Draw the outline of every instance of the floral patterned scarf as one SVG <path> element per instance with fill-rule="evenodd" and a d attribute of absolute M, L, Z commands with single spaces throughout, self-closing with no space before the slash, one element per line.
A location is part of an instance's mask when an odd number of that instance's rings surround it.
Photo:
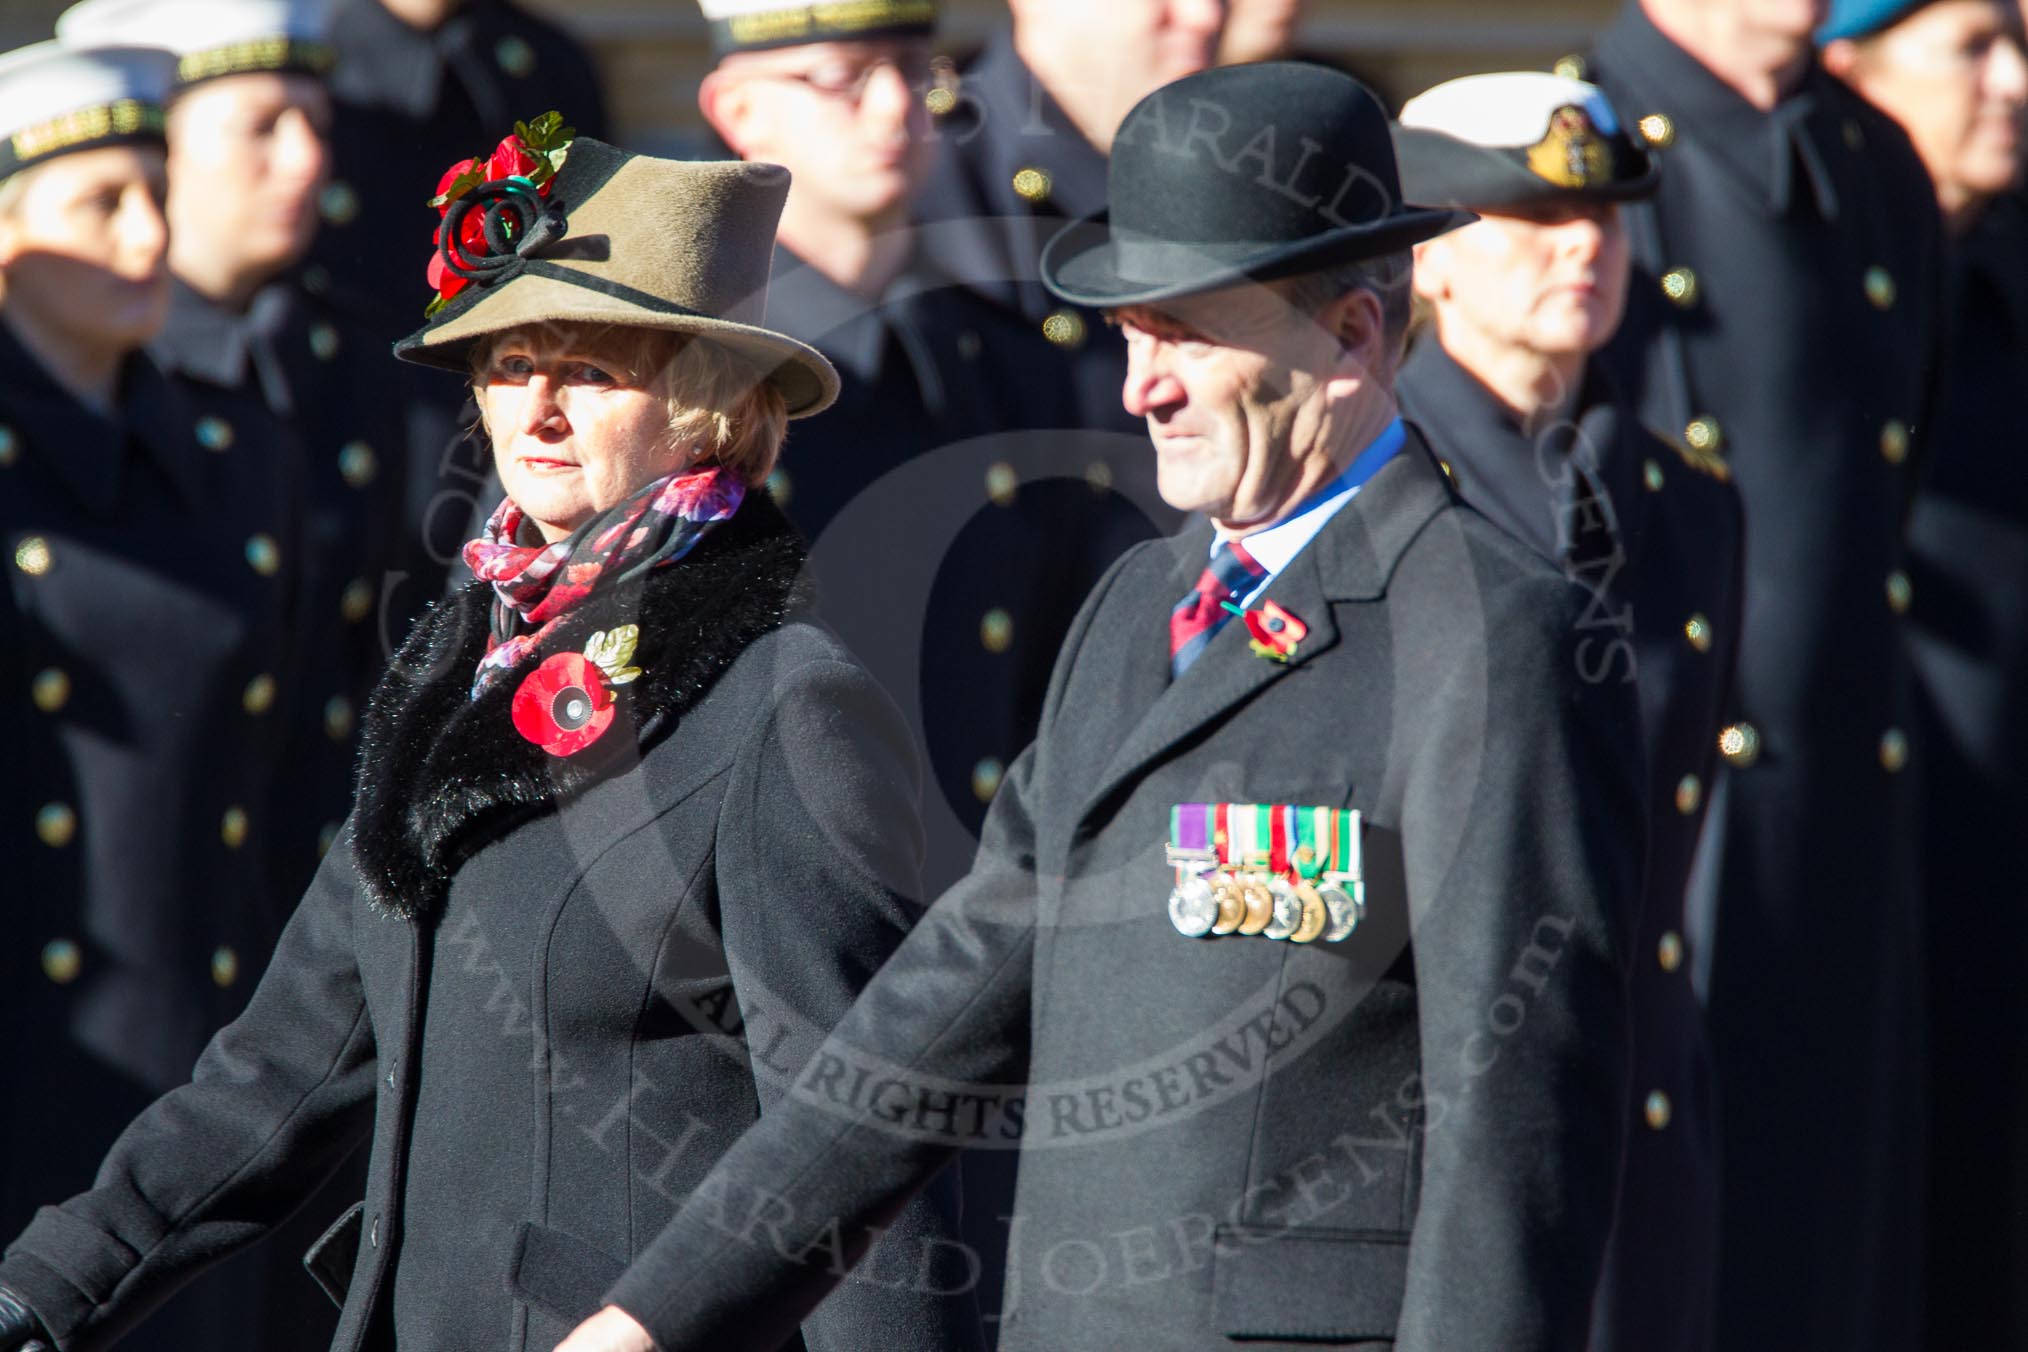
<path fill-rule="evenodd" d="M 739 478 L 718 467 L 674 474 L 654 481 L 561 540 L 543 546 L 517 543 L 526 515 L 511 499 L 504 500 L 491 516 L 480 537 L 465 544 L 463 558 L 476 577 L 493 585 L 492 632 L 476 671 L 471 694 L 474 700 L 538 649 L 562 617 L 598 588 L 622 584 L 683 558 L 713 525 L 733 516 L 743 499 L 746 487 Z"/>

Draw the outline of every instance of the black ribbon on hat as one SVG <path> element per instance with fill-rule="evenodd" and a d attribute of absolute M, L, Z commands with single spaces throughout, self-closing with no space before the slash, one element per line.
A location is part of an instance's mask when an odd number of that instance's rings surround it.
<path fill-rule="evenodd" d="M 559 206 L 545 200 L 533 185 L 518 177 L 479 183 L 450 205 L 444 216 L 437 246 L 448 271 L 482 286 L 493 286 L 520 272 L 532 255 L 567 234 L 567 219 Z M 486 252 L 477 256 L 466 254 L 460 243 L 465 223 L 475 210 L 481 212 L 481 230 Z"/>

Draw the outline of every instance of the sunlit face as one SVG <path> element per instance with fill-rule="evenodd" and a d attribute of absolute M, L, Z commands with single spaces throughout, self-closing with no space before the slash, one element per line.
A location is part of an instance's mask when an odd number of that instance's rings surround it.
<path fill-rule="evenodd" d="M 504 490 L 549 541 L 558 540 L 654 480 L 684 467 L 690 452 L 671 443 L 669 406 L 660 372 L 644 375 L 623 370 L 611 346 L 565 332 L 563 337 L 510 334 L 496 342 L 473 383 Z"/>
<path fill-rule="evenodd" d="M 197 85 L 177 98 L 170 115 L 170 218 L 175 230 L 177 256 L 187 247 L 232 251 L 238 269 L 266 277 L 289 267 L 308 251 L 318 224 L 316 202 L 329 168 L 327 141 L 331 117 L 329 94 L 320 82 L 304 75 L 256 73 L 214 79 Z"/>
<path fill-rule="evenodd" d="M 1953 210 L 2006 191 L 2021 176 L 2024 109 L 2028 109 L 2028 59 L 2024 61 L 2019 12 L 2009 0 L 1933 0 L 1874 38 L 1859 43 L 1856 58 L 1844 73 L 1861 94 L 1904 126 L 1931 175 L 1945 208 Z"/>
<path fill-rule="evenodd" d="M 822 201 L 827 213 L 872 220 L 904 209 L 927 177 L 933 154 L 925 96 L 931 82 L 930 49 L 926 40 L 895 41 L 811 43 L 727 57 L 709 83 L 705 106 L 720 134 L 742 158 L 785 165 L 792 173 L 792 193 Z"/>
<path fill-rule="evenodd" d="M 1215 61 L 1226 14 L 1226 0 L 1011 0 L 1017 24 L 1023 31 L 1024 44 L 1048 53 L 1050 84 L 1076 84 L 1089 104 L 1109 104 L 1114 110 L 1107 125 L 1116 126 L 1140 99 L 1166 84 L 1209 68 Z"/>
<path fill-rule="evenodd" d="M 1344 421 L 1346 400 L 1371 380 L 1341 342 L 1327 312 L 1324 322 L 1292 308 L 1276 287 L 1246 286 L 1150 307 L 1127 307 L 1114 316 L 1126 338 L 1129 367 L 1122 398 L 1128 413 L 1145 418 L 1156 455 L 1159 492 L 1166 503 L 1182 511 L 1201 512 L 1225 527 L 1244 528 L 1272 519 L 1291 503 L 1291 489 L 1320 456 L 1331 455 L 1333 429 Z M 1370 326 L 1378 326 L 1379 302 L 1362 293 L 1329 309 L 1358 304 Z"/>
<path fill-rule="evenodd" d="M 1624 317 L 1630 261 L 1627 234 L 1618 206 L 1610 203 L 1570 203 L 1519 214 L 1484 212 L 1480 220 L 1418 247 L 1415 287 L 1434 306 L 1445 347 L 1488 345 L 1550 356 L 1586 356 L 1606 344 Z"/>
<path fill-rule="evenodd" d="M 29 169 L 12 210 L 0 215 L 0 276 L 4 276 L 4 308 L 43 329 L 89 347 L 133 348 L 153 337 L 165 319 L 168 305 L 167 230 L 162 210 L 166 189 L 163 151 L 145 146 L 112 146 L 66 154 Z"/>

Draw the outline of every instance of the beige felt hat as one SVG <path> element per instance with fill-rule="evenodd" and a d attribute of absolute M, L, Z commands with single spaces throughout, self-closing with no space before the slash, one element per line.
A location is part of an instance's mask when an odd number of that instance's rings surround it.
<path fill-rule="evenodd" d="M 569 142 L 561 167 L 538 189 L 525 177 L 476 183 L 448 205 L 441 237 L 459 244 L 438 246 L 442 270 L 465 284 L 393 350 L 406 361 L 463 372 L 476 339 L 544 321 L 599 323 L 693 334 L 745 359 L 782 394 L 791 417 L 814 415 L 834 401 L 840 388 L 836 370 L 817 349 L 764 326 L 766 294 L 777 223 L 790 185 L 788 170 L 765 163 L 676 161 L 634 154 L 589 138 Z"/>

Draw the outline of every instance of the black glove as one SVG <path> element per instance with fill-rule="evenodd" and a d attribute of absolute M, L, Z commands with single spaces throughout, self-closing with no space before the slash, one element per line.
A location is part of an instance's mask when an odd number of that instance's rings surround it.
<path fill-rule="evenodd" d="M 0 1286 L 0 1352 L 50 1352 L 47 1335 L 40 1323 L 14 1293 Z"/>

